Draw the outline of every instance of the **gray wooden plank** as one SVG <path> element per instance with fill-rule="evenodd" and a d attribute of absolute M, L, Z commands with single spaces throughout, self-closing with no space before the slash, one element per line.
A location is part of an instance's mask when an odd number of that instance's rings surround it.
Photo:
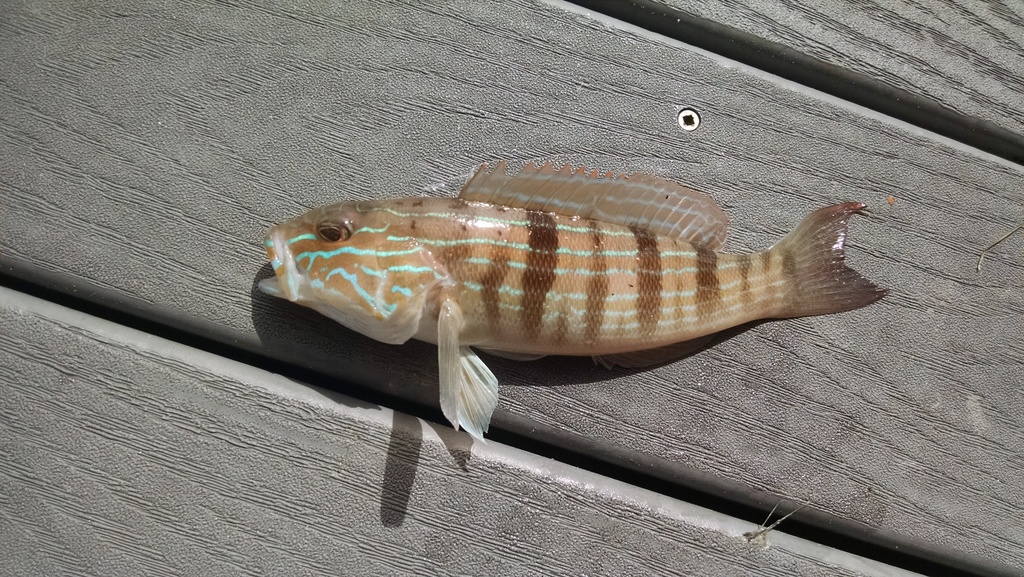
<path fill-rule="evenodd" d="M 812 56 L 826 62 L 863 74 L 889 85 L 938 102 L 965 115 L 989 121 L 1020 134 L 1024 134 L 1024 3 L 1012 1 L 904 0 L 895 2 L 814 0 L 807 2 L 776 0 L 742 3 L 714 0 L 707 2 L 683 2 L 679 0 L 654 0 L 674 9 L 732 27 Z"/>
<path fill-rule="evenodd" d="M 0 574 L 195 575 L 287 574 L 408 575 L 792 575 L 895 576 L 911 574 L 778 532 L 768 533 L 765 542 L 748 542 L 742 534 L 755 529 L 750 524 L 495 443 L 472 446 L 449 429 L 302 384 L 5 289 L 0 289 L 2 337 L 0 352 Z"/>
<path fill-rule="evenodd" d="M 83 298 L 125 297 L 156 318 L 406 398 L 436 403 L 435 351 L 425 344 L 391 347 L 369 342 L 310 312 L 256 295 L 253 284 L 267 272 L 259 244 L 265 226 L 310 207 L 344 198 L 441 193 L 482 160 L 500 157 L 561 160 L 615 170 L 647 170 L 694 184 L 724 201 L 734 222 L 731 249 L 765 248 L 783 235 L 804 213 L 828 203 L 855 198 L 872 204 L 873 216 L 856 220 L 851 235 L 853 264 L 894 292 L 872 308 L 839 316 L 764 324 L 685 361 L 645 372 L 605 371 L 587 361 L 489 362 L 505 385 L 494 425 L 583 450 L 673 481 L 716 484 L 715 491 L 770 505 L 778 496 L 811 504 L 805 518 L 878 541 L 1006 570 L 1024 565 L 1022 419 L 1019 410 L 1023 297 L 1018 239 L 994 252 L 980 275 L 973 271 L 976 252 L 1017 222 L 1023 178 L 1020 168 L 638 30 L 594 20 L 552 4 L 528 1 L 481 3 L 466 1 L 432 4 L 353 2 L 341 7 L 239 3 L 75 3 L 76 10 L 8 5 L 0 45 L 0 173 L 4 210 L 1 260 L 19 271 L 28 263 L 60 276 Z M 679 132 L 674 115 L 683 103 L 700 109 L 705 123 L 694 133 Z"/>

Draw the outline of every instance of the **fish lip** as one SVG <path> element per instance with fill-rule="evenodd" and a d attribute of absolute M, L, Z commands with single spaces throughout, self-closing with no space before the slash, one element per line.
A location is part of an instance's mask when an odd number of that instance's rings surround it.
<path fill-rule="evenodd" d="M 301 288 L 305 283 L 306 279 L 295 259 L 285 237 L 285 231 L 275 227 L 268 232 L 267 238 L 272 244 L 274 256 L 271 261 L 276 276 L 272 278 L 263 280 L 258 284 L 261 290 L 268 294 L 286 299 L 293 302 L 300 300 Z"/>

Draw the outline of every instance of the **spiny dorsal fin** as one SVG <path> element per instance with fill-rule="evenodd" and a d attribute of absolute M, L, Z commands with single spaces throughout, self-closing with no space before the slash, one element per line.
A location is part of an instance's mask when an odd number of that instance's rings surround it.
<path fill-rule="evenodd" d="M 567 164 L 558 170 L 549 162 L 539 166 L 529 163 L 511 177 L 506 171 L 506 162 L 502 159 L 492 168 L 484 163 L 462 189 L 460 195 L 463 199 L 593 219 L 604 222 L 645 229 L 655 234 L 677 238 L 715 250 L 721 249 L 726 239 L 728 219 L 723 210 L 709 195 L 666 179 L 641 173 L 618 175 L 609 172 L 602 174 L 582 168 L 574 170 Z"/>

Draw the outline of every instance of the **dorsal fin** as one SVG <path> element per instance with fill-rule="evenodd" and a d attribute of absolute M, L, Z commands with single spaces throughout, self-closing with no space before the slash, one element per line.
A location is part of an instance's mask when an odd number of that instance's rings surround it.
<path fill-rule="evenodd" d="M 615 175 L 610 172 L 602 174 L 582 168 L 574 170 L 567 164 L 558 170 L 549 162 L 539 167 L 530 162 L 514 175 L 507 175 L 506 162 L 502 159 L 492 168 L 484 163 L 460 191 L 462 199 L 592 219 L 604 222 L 645 229 L 655 234 L 677 238 L 715 250 L 721 249 L 726 239 L 728 218 L 722 209 L 709 195 L 666 179 L 646 174 Z"/>

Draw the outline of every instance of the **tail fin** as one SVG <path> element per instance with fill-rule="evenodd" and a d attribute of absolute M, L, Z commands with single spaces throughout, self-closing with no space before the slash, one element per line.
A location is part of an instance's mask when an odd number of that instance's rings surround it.
<path fill-rule="evenodd" d="M 818 315 L 842 312 L 862 307 L 881 299 L 887 292 L 845 265 L 845 244 L 849 218 L 866 207 L 862 203 L 850 202 L 820 209 L 809 215 L 787 236 L 771 249 L 775 262 L 779 264 L 790 285 L 778 317 L 793 317 Z"/>

